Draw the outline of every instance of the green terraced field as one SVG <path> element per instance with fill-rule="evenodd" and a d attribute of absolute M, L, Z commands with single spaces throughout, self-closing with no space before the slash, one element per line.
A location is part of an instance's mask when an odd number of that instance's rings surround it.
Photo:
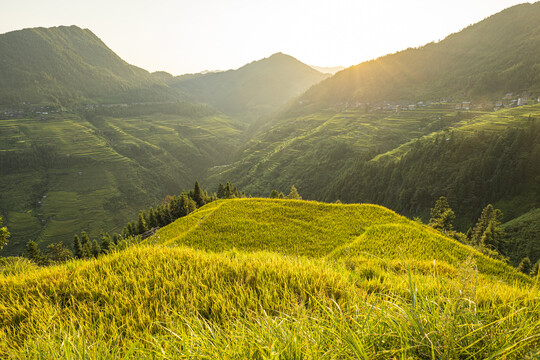
<path fill-rule="evenodd" d="M 218 182 L 225 178 L 233 182 L 254 195 L 267 195 L 274 187 L 281 191 L 286 191 L 293 183 L 310 199 L 324 199 L 325 185 L 332 181 L 333 175 L 344 171 L 358 160 L 391 150 L 411 140 L 448 127 L 461 121 L 463 117 L 470 118 L 482 114 L 478 112 L 459 113 L 450 109 L 423 108 L 412 111 L 382 111 L 366 113 L 363 109 L 330 109 L 312 114 L 295 117 L 288 115 L 280 115 L 270 124 L 259 129 L 245 146 L 237 161 L 227 167 L 213 170 L 213 182 Z"/>
<path fill-rule="evenodd" d="M 156 204 L 168 194 L 178 194 L 185 188 L 190 188 L 195 179 L 204 177 L 207 166 L 222 165 L 235 150 L 242 128 L 237 122 L 219 115 L 189 117 L 185 116 L 157 114 L 119 118 L 99 116 L 84 117 L 74 113 L 65 112 L 34 118 L 0 120 L 0 166 L 2 170 L 0 202 L 0 210 L 12 234 L 9 244 L 2 252 L 6 255 L 21 254 L 28 240 L 36 240 L 41 247 L 59 241 L 70 243 L 74 233 L 85 230 L 95 237 L 102 231 L 120 231 L 126 222 L 135 218 L 138 210 Z"/>

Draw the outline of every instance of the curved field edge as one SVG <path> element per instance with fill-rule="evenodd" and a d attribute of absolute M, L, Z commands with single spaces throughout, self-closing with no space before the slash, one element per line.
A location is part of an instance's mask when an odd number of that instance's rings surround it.
<path fill-rule="evenodd" d="M 242 251 L 270 251 L 285 254 L 346 260 L 355 257 L 376 257 L 388 259 L 410 259 L 445 262 L 455 267 L 464 262 L 469 256 L 474 259 L 481 274 L 511 283 L 517 281 L 531 284 L 531 278 L 518 272 L 512 267 L 500 261 L 489 258 L 472 248 L 456 241 L 427 226 L 412 221 L 384 207 L 370 204 L 330 204 L 311 201 L 255 199 L 233 199 L 220 201 L 206 205 L 192 214 L 189 226 L 185 217 L 162 229 L 156 234 L 154 240 L 170 244 L 177 244 L 210 251 L 223 251 L 235 249 Z"/>
<path fill-rule="evenodd" d="M 160 230 L 156 235 L 162 241 L 168 244 L 173 243 L 213 251 L 229 250 L 234 248 L 245 251 L 256 251 L 265 250 L 287 254 L 323 257 L 336 248 L 352 241 L 368 227 L 378 224 L 393 223 L 407 223 L 407 219 L 386 208 L 377 205 L 365 204 L 346 205 L 340 204 L 331 204 L 312 201 L 255 199 L 224 200 L 204 206 L 191 216 L 189 231 L 187 231 L 187 218 L 182 218 Z"/>

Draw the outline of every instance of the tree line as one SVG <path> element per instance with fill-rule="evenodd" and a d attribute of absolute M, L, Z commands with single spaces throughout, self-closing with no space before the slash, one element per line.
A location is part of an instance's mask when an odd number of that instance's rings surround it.
<path fill-rule="evenodd" d="M 446 197 L 442 196 L 435 202 L 434 206 L 430 211 L 430 219 L 428 225 L 461 242 L 475 248 L 486 255 L 503 261 L 508 263 L 508 258 L 503 255 L 500 250 L 505 240 L 505 233 L 501 225 L 503 221 L 503 214 L 501 210 L 494 208 L 492 204 L 488 204 L 482 211 L 480 216 L 473 227 L 469 227 L 466 233 L 455 231 L 453 227 L 453 221 L 455 218 L 455 213 L 451 208 Z M 521 272 L 535 276 L 539 273 L 540 258 L 533 267 L 529 257 L 524 257 L 521 261 L 517 268 Z"/>

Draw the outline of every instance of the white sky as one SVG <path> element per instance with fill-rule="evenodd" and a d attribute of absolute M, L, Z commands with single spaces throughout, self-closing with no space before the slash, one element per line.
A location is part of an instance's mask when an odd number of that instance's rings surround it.
<path fill-rule="evenodd" d="M 0 0 L 0 33 L 31 27 L 43 26 L 74 25 L 90 29 L 121 57 L 128 62 L 151 71 L 164 70 L 175 75 L 210 70 L 235 68 L 278 52 L 289 54 L 308 64 L 320 66 L 348 66 L 411 47 L 419 46 L 445 37 L 506 8 L 525 1 L 505 0 L 456 0 L 450 1 L 428 0 L 381 0 L 375 1 L 351 0 L 160 0 Z"/>

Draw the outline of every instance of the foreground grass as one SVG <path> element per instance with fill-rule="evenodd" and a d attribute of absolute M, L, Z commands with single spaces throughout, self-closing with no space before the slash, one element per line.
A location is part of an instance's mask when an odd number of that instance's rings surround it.
<path fill-rule="evenodd" d="M 247 199 L 215 202 L 192 213 L 188 224 L 186 217 L 166 227 L 142 244 L 92 260 L 79 261 L 38 269 L 15 259 L 6 263 L 0 277 L 0 357 L 33 359 L 180 358 L 236 359 L 466 359 L 489 358 L 523 359 L 540 356 L 540 298 L 537 281 L 421 225 L 410 221 L 382 207 L 367 205 L 336 205 L 298 201 Z"/>
<path fill-rule="evenodd" d="M 266 253 L 240 253 L 233 251 L 217 254 L 186 248 L 139 246 L 97 260 L 71 263 L 12 276 L 0 277 L 0 353 L 9 358 L 53 359 L 58 358 L 130 358 L 135 356 L 153 358 L 382 358 L 525 358 L 540 346 L 540 296 L 535 286 L 512 286 L 477 278 L 474 261 L 470 258 L 457 269 L 443 263 L 427 271 L 427 265 L 416 261 L 392 262 L 377 260 L 366 261 L 351 270 L 344 264 Z M 453 278 L 443 274 L 455 271 Z"/>

